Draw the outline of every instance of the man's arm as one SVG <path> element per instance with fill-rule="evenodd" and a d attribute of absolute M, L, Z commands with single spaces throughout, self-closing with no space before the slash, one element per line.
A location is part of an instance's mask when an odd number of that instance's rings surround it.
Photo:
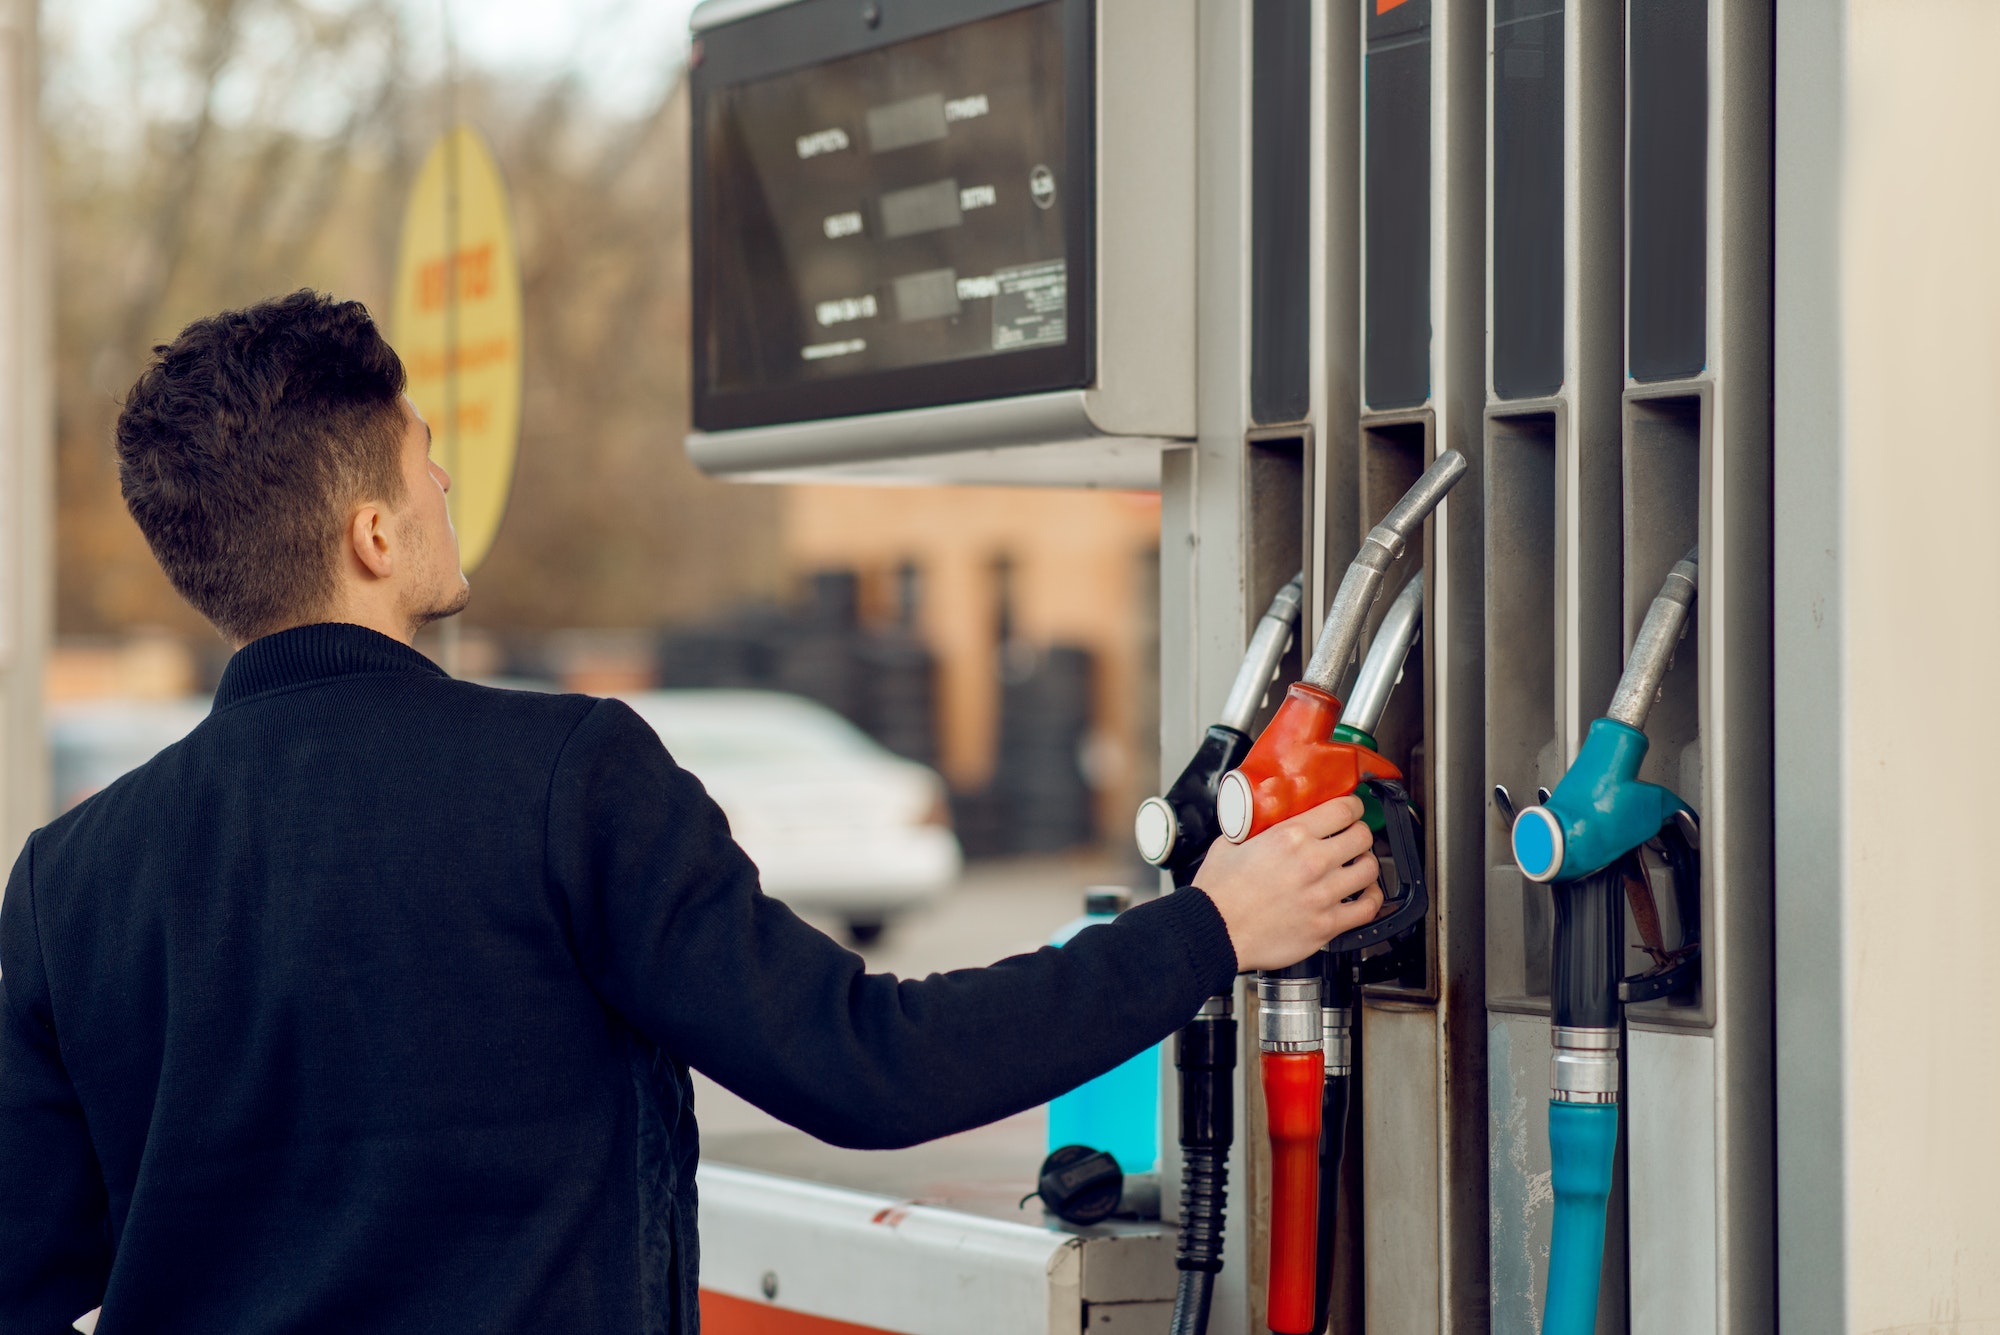
<path fill-rule="evenodd" d="M 568 899 L 579 958 L 604 997 L 648 1038 L 770 1113 L 833 1143 L 868 1148 L 898 1147 L 975 1126 L 1043 1102 L 1169 1035 L 1211 994 L 1229 989 L 1237 963 L 1223 919 L 1201 891 L 1182 891 L 1079 934 L 1063 950 L 1045 949 L 991 966 L 905 981 L 865 971 L 861 960 L 760 891 L 754 866 L 729 837 L 723 815 L 691 776 L 674 765 L 645 723 L 620 703 L 597 704 L 571 737 L 552 783 L 548 831 L 551 874 Z"/>
<path fill-rule="evenodd" d="M 68 1332 L 74 1319 L 101 1303 L 110 1267 L 106 1196 L 80 1104 L 64 1068 L 55 1031 L 36 920 L 32 875 L 33 839 L 17 861 L 0 907 L 0 1330 L 37 1333 Z"/>

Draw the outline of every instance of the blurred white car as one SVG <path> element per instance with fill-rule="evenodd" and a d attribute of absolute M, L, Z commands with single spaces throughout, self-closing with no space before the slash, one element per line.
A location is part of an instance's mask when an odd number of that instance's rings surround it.
<path fill-rule="evenodd" d="M 759 868 L 763 889 L 803 911 L 838 917 L 858 944 L 874 940 L 895 914 L 944 893 L 958 879 L 962 853 L 951 827 L 945 786 L 934 770 L 891 753 L 836 713 L 810 700 L 784 693 L 744 690 L 661 690 L 620 696 L 655 730 L 679 764 L 698 777 L 728 817 L 733 835 Z"/>
<path fill-rule="evenodd" d="M 212 706 L 209 696 L 173 700 L 97 699 L 52 705 L 47 717 L 52 769 L 52 794 L 55 814 L 65 812 L 127 772 L 147 762 L 160 751 L 182 739 L 206 718 Z"/>
<path fill-rule="evenodd" d="M 894 755 L 831 710 L 799 696 L 766 691 L 668 690 L 622 696 L 658 734 L 679 763 L 698 777 L 725 812 L 737 840 L 757 864 L 765 890 L 802 910 L 838 918 L 858 944 L 874 940 L 895 914 L 946 892 L 959 876 L 963 855 L 951 827 L 945 785 L 932 769 Z M 171 701 L 94 700 L 54 706 L 49 715 L 55 809 L 63 812 L 191 732 L 211 710 L 208 697 Z"/>

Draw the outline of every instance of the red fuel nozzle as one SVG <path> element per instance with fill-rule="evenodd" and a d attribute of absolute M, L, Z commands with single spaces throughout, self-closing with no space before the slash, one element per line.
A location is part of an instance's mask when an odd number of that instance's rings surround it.
<path fill-rule="evenodd" d="M 1380 754 L 1358 745 L 1333 739 L 1342 711 L 1341 702 L 1329 693 L 1301 682 L 1291 685 L 1281 706 L 1240 766 L 1223 777 L 1217 795 L 1217 821 L 1224 836 L 1239 843 L 1270 826 L 1331 799 L 1353 793 L 1363 781 L 1374 779 L 1401 780 L 1401 771 Z"/>
<path fill-rule="evenodd" d="M 1318 1172 L 1324 1073 L 1324 1052 L 1268 1052 L 1261 1053 L 1261 1070 L 1271 1146 L 1271 1214 L 1267 1325 L 1277 1335 L 1313 1335 L 1317 1274 L 1317 1232 L 1320 1207 Z"/>

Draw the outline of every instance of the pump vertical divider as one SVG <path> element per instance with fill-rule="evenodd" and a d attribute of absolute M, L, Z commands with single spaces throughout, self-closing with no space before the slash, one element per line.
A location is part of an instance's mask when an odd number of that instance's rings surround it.
<path fill-rule="evenodd" d="M 1628 644 L 1665 572 L 1698 539 L 1702 582 L 1691 625 L 1646 724 L 1651 747 L 1642 777 L 1672 788 L 1700 814 L 1702 974 L 1693 993 L 1629 1006 L 1626 1051 L 1632 1333 L 1636 1335 L 1742 1335 L 1776 1328 L 1771 1089 L 1771 563 L 1770 246 L 1772 0 L 1626 0 L 1628 243 L 1626 369 L 1623 418 L 1624 624 Z"/>
<path fill-rule="evenodd" d="M 1311 534 L 1307 484 L 1314 455 L 1311 430 L 1304 426 L 1252 429 L 1244 442 L 1245 580 L 1251 590 L 1245 637 L 1262 609 L 1256 605 L 1298 572 Z M 1253 975 L 1240 1008 L 1238 1070 L 1243 1092 L 1236 1138 L 1245 1163 L 1245 1188 L 1233 1195 L 1230 1226 L 1248 1242 L 1246 1280 L 1251 1299 L 1247 1330 L 1262 1330 L 1269 1225 L 1264 1208 L 1243 1203 L 1270 1200 L 1271 1163 L 1260 1069 L 1258 993 Z M 1248 732 L 1260 736 L 1290 683 L 1298 678 L 1308 643 L 1300 635 L 1286 655 L 1271 690 Z"/>
<path fill-rule="evenodd" d="M 1332 597 L 1356 549 L 1356 503 L 1360 466 L 1355 424 L 1359 394 L 1359 135 L 1361 86 L 1358 76 L 1359 27 L 1339 5 L 1314 5 L 1310 140 L 1314 225 L 1312 242 L 1313 420 L 1320 426 L 1309 460 L 1306 483 L 1307 560 L 1301 643 L 1315 643 Z M 1332 1330 L 1361 1330 L 1364 1265 L 1359 1226 L 1362 1195 L 1358 1099 L 1350 1099 L 1343 1128 L 1346 1149 L 1335 1193 L 1334 1245 L 1325 1298 Z"/>
<path fill-rule="evenodd" d="M 1376 735 L 1386 754 L 1403 767 L 1424 822 L 1424 850 L 1434 907 L 1421 935 L 1402 950 L 1397 973 L 1364 989 L 1359 1014 L 1360 1059 L 1346 1174 L 1359 1170 L 1365 1313 L 1332 1330 L 1481 1331 L 1487 1329 L 1486 1063 L 1481 932 L 1484 877 L 1478 831 L 1482 800 L 1482 414 L 1485 402 L 1486 0 L 1406 0 L 1390 7 L 1363 0 L 1343 10 L 1358 42 L 1349 69 L 1363 91 L 1354 142 L 1359 150 L 1359 406 L 1355 472 L 1357 541 L 1440 451 L 1464 453 L 1472 471 L 1429 526 L 1420 559 L 1426 586 L 1420 642 Z M 1369 636 L 1419 562 L 1410 559 L 1390 577 L 1368 627 Z"/>
<path fill-rule="evenodd" d="M 1623 16 L 1621 7 L 1587 0 L 1488 0 L 1486 474 L 1485 479 L 1485 766 L 1488 790 L 1503 784 L 1518 807 L 1535 803 L 1534 787 L 1556 782 L 1610 698 L 1621 668 L 1621 390 L 1623 383 Z M 1486 994 L 1492 1330 L 1498 1335 L 1534 1335 L 1540 1328 L 1553 1204 L 1549 1199 L 1548 890 L 1523 885 L 1508 851 L 1507 821 L 1490 800 L 1476 824 L 1484 843 Z M 1623 1185 L 1614 1171 L 1596 1329 L 1607 1335 L 1626 1330 Z"/>
<path fill-rule="evenodd" d="M 1313 12 L 1309 6 L 1217 5 L 1205 21 L 1229 24 L 1249 78 L 1236 105 L 1247 112 L 1247 242 L 1223 263 L 1243 264 L 1246 384 L 1240 399 L 1231 398 L 1249 466 L 1240 498 L 1247 582 L 1254 590 L 1235 633 L 1239 644 L 1271 592 L 1306 566 L 1313 539 L 1304 479 L 1320 459 L 1313 442 L 1324 388 L 1314 357 L 1318 303 L 1314 297 L 1316 182 L 1311 128 L 1316 78 Z M 1261 1083 L 1256 988 L 1245 988 L 1239 1069 L 1244 1075 L 1239 1136 L 1246 1172 L 1231 1201 L 1246 1243 L 1247 1330 L 1263 1329 L 1268 1303 L 1269 1218 L 1272 1166 Z M 1268 711 L 1257 719 L 1253 735 L 1269 720 Z M 1308 584 L 1307 610 L 1319 594 Z M 1211 418 L 1204 402 L 1204 433 Z"/>

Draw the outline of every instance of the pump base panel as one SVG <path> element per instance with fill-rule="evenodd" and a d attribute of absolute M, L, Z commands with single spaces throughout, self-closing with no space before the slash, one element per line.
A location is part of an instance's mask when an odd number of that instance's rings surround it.
<path fill-rule="evenodd" d="M 706 1160 L 699 1169 L 703 1331 L 708 1335 L 892 1335 L 939 1329 L 939 1313 L 952 1313 L 950 1330 L 970 1335 L 1080 1335 L 1089 1332 L 1160 1332 L 1168 1328 L 1178 1279 L 1173 1230 L 1152 1222 L 1113 1220 L 1081 1230 L 1048 1218 L 1035 1201 L 1018 1206 L 1023 1177 L 1016 1159 L 1026 1137 L 1016 1118 L 941 1142 L 943 1156 L 926 1151 L 830 1152 L 801 1133 L 776 1132 L 721 1138 L 711 1152 L 768 1164 L 772 1172 Z M 807 1166 L 830 1182 L 793 1176 Z M 872 1178 L 883 1187 L 847 1186 Z"/>

